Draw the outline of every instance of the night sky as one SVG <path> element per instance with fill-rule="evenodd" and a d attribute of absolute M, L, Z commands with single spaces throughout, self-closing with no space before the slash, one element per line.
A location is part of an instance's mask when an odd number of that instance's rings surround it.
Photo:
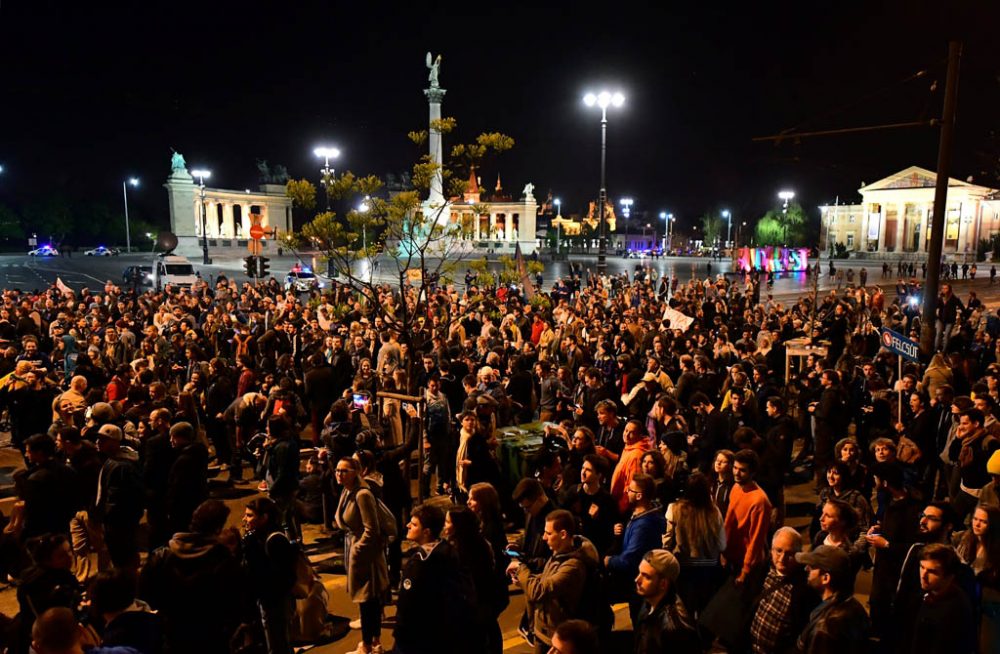
<path fill-rule="evenodd" d="M 730 208 L 738 218 L 755 218 L 774 205 L 777 190 L 791 187 L 808 209 L 835 200 L 854 201 L 857 188 L 913 164 L 935 169 L 939 132 L 928 127 L 772 144 L 750 141 L 791 128 L 826 129 L 927 119 L 941 114 L 948 37 L 961 36 L 965 44 L 953 176 L 994 183 L 981 173 L 1000 152 L 987 138 L 1000 120 L 1000 61 L 994 32 L 1000 17 L 996 2 L 852 2 L 660 3 L 493 3 L 141 2 L 0 2 L 0 203 L 18 208 L 48 193 L 120 207 L 122 179 L 139 175 L 144 185 L 130 197 L 130 212 L 149 221 L 166 223 L 170 146 L 182 152 L 190 165 L 212 169 L 211 186 L 242 188 L 256 185 L 256 158 L 287 166 L 293 177 L 319 178 L 313 146 L 328 142 L 344 151 L 336 168 L 380 175 L 407 170 L 420 153 L 405 137 L 408 130 L 426 128 L 426 51 L 443 54 L 440 82 L 448 90 L 442 113 L 457 118 L 460 127 L 446 146 L 488 130 L 506 132 L 516 140 L 516 149 L 485 165 L 480 176 L 491 189 L 499 172 L 505 188 L 517 196 L 528 181 L 543 199 L 549 189 L 563 200 L 564 213 L 580 211 L 599 189 L 599 113 L 580 102 L 584 92 L 605 87 L 626 93 L 626 106 L 609 114 L 608 187 L 612 199 L 631 196 L 637 211 L 673 211 L 682 230 L 706 211 Z M 927 76 L 903 82 L 922 69 Z"/>

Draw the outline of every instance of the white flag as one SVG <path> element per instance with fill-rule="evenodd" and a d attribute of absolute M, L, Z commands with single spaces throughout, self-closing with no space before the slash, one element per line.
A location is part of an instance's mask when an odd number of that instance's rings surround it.
<path fill-rule="evenodd" d="M 74 291 L 67 285 L 60 279 L 62 278 L 57 277 L 55 283 L 56 288 L 65 295 L 73 295 Z"/>
<path fill-rule="evenodd" d="M 685 331 L 690 327 L 694 320 L 694 318 L 688 316 L 668 306 L 666 306 L 663 316 L 663 319 L 670 321 L 670 328 Z"/>

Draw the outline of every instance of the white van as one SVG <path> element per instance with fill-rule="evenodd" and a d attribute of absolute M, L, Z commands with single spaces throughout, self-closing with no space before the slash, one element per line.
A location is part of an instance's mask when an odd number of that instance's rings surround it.
<path fill-rule="evenodd" d="M 165 255 L 157 258 L 154 262 L 152 278 L 153 288 L 159 291 L 167 285 L 178 287 L 190 287 L 198 281 L 198 277 L 195 272 L 191 263 L 186 257 L 174 255 Z"/>

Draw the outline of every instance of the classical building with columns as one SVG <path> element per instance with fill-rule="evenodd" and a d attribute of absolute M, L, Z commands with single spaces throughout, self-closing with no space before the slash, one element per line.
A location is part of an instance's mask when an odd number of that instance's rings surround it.
<path fill-rule="evenodd" d="M 493 193 L 484 199 L 474 170 L 462 198 L 451 198 L 444 210 L 450 225 L 460 225 L 466 248 L 484 254 L 513 254 L 518 243 L 523 253 L 531 253 L 537 249 L 536 229 L 537 201 L 533 194 L 533 187 L 530 183 L 524 188 L 521 198 L 516 200 L 504 194 L 499 177 Z"/>
<path fill-rule="evenodd" d="M 827 252 L 831 244 L 843 243 L 855 258 L 921 258 L 927 254 L 937 173 L 917 166 L 912 166 L 879 181 L 862 186 L 859 190 L 862 200 L 859 204 L 821 206 L 821 232 L 820 243 Z M 943 255 L 951 260 L 974 256 L 978 241 L 1000 232 L 1000 190 L 949 178 L 943 248 Z"/>
<path fill-rule="evenodd" d="M 285 195 L 285 186 L 280 184 L 262 184 L 256 192 L 249 189 L 243 191 L 205 187 L 204 194 L 185 166 L 175 166 L 165 185 L 168 193 L 171 230 L 178 238 L 177 254 L 193 256 L 201 253 L 202 221 L 202 206 L 205 211 L 205 225 L 210 252 L 217 254 L 238 254 L 245 256 L 252 214 L 259 214 L 263 228 L 273 227 L 278 232 L 292 230 L 291 200 Z M 264 239 L 263 244 L 265 252 L 275 246 Z"/>

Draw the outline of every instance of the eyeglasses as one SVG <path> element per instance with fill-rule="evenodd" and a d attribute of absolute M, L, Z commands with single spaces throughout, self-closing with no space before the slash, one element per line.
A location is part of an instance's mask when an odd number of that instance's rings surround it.
<path fill-rule="evenodd" d="M 942 517 L 931 515 L 924 513 L 920 513 L 920 519 L 925 519 L 929 521 L 933 521 L 940 522 L 942 521 Z"/>
<path fill-rule="evenodd" d="M 640 494 L 641 492 L 642 491 L 631 489 L 633 488 L 629 488 L 625 491 L 629 494 Z"/>

